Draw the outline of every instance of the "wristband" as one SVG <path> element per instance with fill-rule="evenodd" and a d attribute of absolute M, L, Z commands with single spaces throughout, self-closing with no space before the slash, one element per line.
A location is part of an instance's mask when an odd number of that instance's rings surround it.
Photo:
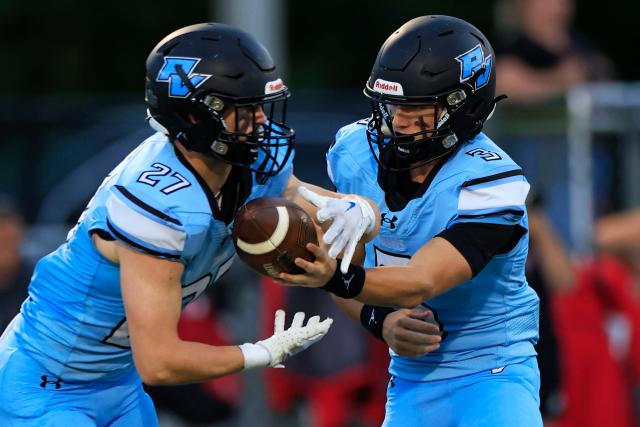
<path fill-rule="evenodd" d="M 271 359 L 269 352 L 266 348 L 261 345 L 252 343 L 246 343 L 238 346 L 242 352 L 244 359 L 244 369 L 250 369 L 258 367 L 262 367 L 261 368 L 269 366 Z"/>
<path fill-rule="evenodd" d="M 383 325 L 385 319 L 388 315 L 396 310 L 392 308 L 365 304 L 362 308 L 360 314 L 360 321 L 363 327 L 371 332 L 372 335 L 384 342 L 384 339 L 382 335 Z"/>
<path fill-rule="evenodd" d="M 346 274 L 342 273 L 339 267 L 336 267 L 336 270 L 333 276 L 326 285 L 320 288 L 337 295 L 336 296 L 347 299 L 355 298 L 363 289 L 365 281 L 365 271 L 363 267 L 352 264 L 351 263 Z M 339 265 L 340 263 L 341 259 L 337 259 Z"/>

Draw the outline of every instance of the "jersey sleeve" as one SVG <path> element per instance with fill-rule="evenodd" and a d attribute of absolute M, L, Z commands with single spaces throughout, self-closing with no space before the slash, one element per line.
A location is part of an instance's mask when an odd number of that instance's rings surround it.
<path fill-rule="evenodd" d="M 361 169 L 358 165 L 354 158 L 354 154 L 348 149 L 349 145 L 353 148 L 360 148 L 357 143 L 351 140 L 361 129 L 367 121 L 362 120 L 361 121 L 348 125 L 338 130 L 333 143 L 329 148 L 326 154 L 327 170 L 327 174 L 337 191 L 341 193 L 347 193 L 354 192 L 350 185 L 357 180 L 363 178 Z M 365 155 L 369 156 L 368 147 L 367 145 Z"/>
<path fill-rule="evenodd" d="M 187 234 L 183 223 L 168 209 L 161 206 L 153 200 L 144 201 L 123 186 L 115 184 L 109 191 L 106 202 L 107 218 L 107 225 L 109 233 L 115 238 L 137 250 L 155 256 L 172 260 L 179 260 L 184 250 Z"/>
<path fill-rule="evenodd" d="M 525 213 L 525 202 L 530 186 L 526 180 L 521 169 L 517 168 L 467 180 L 462 184 L 459 195 L 455 222 L 484 222 L 496 224 L 511 225 L 521 224 Z"/>

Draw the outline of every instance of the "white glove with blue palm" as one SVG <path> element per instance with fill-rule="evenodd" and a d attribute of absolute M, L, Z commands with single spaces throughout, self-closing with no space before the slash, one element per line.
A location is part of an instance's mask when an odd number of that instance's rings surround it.
<path fill-rule="evenodd" d="M 324 243 L 330 246 L 328 253 L 330 257 L 335 259 L 341 251 L 344 251 L 340 267 L 342 273 L 346 274 L 358 243 L 364 234 L 373 230 L 375 226 L 375 214 L 373 209 L 367 201 L 358 196 L 350 195 L 339 199 L 325 196 L 316 193 L 303 186 L 298 186 L 298 192 L 303 198 L 319 208 L 316 219 L 321 223 L 327 220 L 332 220 L 332 224 L 325 233 L 323 239 Z"/>
<path fill-rule="evenodd" d="M 328 331 L 333 321 L 330 317 L 321 322 L 319 316 L 312 316 L 304 327 L 303 324 L 305 316 L 305 312 L 297 312 L 294 316 L 291 326 L 285 331 L 285 313 L 282 309 L 275 312 L 274 333 L 270 338 L 253 343 L 246 343 L 239 346 L 244 356 L 244 368 L 248 369 L 256 367 L 284 367 L 281 363 L 287 358 L 304 350 L 324 337 Z"/>

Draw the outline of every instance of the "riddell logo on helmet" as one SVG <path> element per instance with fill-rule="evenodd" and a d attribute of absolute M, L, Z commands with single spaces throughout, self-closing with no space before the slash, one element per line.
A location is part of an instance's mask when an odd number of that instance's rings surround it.
<path fill-rule="evenodd" d="M 403 95 L 403 89 L 401 84 L 396 82 L 392 82 L 381 79 L 377 79 L 374 84 L 374 91 L 381 93 L 395 95 Z"/>
<path fill-rule="evenodd" d="M 276 79 L 278 80 L 271 81 L 266 83 L 265 88 L 265 94 L 270 94 L 281 91 L 285 86 L 283 81 L 280 79 Z"/>

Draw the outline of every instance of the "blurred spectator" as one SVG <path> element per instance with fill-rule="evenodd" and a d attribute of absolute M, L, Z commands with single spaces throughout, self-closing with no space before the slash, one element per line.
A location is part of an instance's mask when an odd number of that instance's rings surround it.
<path fill-rule="evenodd" d="M 640 291 L 640 210 L 626 214 L 617 214 L 604 217 L 596 223 L 595 230 L 596 256 L 591 260 L 585 260 L 578 264 L 574 290 L 556 295 L 553 305 L 561 358 L 562 387 L 566 397 L 566 409 L 559 420 L 558 427 L 578 427 L 607 425 L 625 427 L 635 426 L 638 419 L 632 396 L 640 378 Z"/>
<path fill-rule="evenodd" d="M 562 361 L 561 365 L 563 385 L 566 397 L 566 410 L 558 423 L 558 427 L 578 427 L 601 426 L 631 427 L 635 425 L 633 412 L 632 391 L 634 381 L 632 373 L 636 371 L 638 352 L 638 301 L 632 294 L 631 278 L 625 266 L 615 257 L 599 255 L 595 260 L 583 263 L 578 270 L 575 292 L 556 297 L 554 304 Z"/>
<path fill-rule="evenodd" d="M 595 49 L 585 37 L 577 33 L 573 27 L 575 5 L 573 0 L 502 0 L 497 3 L 496 25 L 502 34 L 502 42 L 497 45 L 497 93 L 506 93 L 512 102 L 529 103 L 548 100 L 564 94 L 571 86 L 592 80 L 599 80 L 611 78 L 613 74 L 613 67 L 610 61 Z"/>
<path fill-rule="evenodd" d="M 21 251 L 24 238 L 24 228 L 23 219 L 13 201 L 7 195 L 0 195 L 0 331 L 3 331 L 20 309 L 21 304 L 27 296 L 27 288 L 32 268 L 24 259 Z"/>
<path fill-rule="evenodd" d="M 633 398 L 640 376 L 640 242 L 640 210 L 626 214 L 616 214 L 601 219 L 595 226 L 596 257 L 575 264 L 570 260 L 567 250 L 555 234 L 535 197 L 529 208 L 531 250 L 526 272 L 530 284 L 537 291 L 541 299 L 540 340 L 537 347 L 541 376 L 541 408 L 546 425 L 560 427 L 584 427 L 606 425 L 625 427 L 634 426 L 637 419 Z"/>
<path fill-rule="evenodd" d="M 608 252 L 618 253 L 625 258 L 632 254 L 640 249 L 640 209 L 636 209 L 631 211 L 612 214 L 603 217 L 598 220 L 595 226 L 595 244 L 600 250 Z M 630 263 L 630 266 L 636 269 L 640 266 Z M 640 270 L 635 273 L 640 277 Z M 633 260 L 638 257 L 632 257 Z"/>
<path fill-rule="evenodd" d="M 515 107 L 512 112 L 514 118 L 529 118 L 529 123 L 533 123 L 532 116 L 537 119 L 535 126 L 530 125 L 531 130 L 500 141 L 515 161 L 520 164 L 530 182 L 544 191 L 547 198 L 546 208 L 558 233 L 565 240 L 569 238 L 570 220 L 567 214 L 569 210 L 567 151 L 564 118 L 565 110 L 563 97 L 571 87 L 590 81 L 611 79 L 615 73 L 611 61 L 595 48 L 589 39 L 578 32 L 574 26 L 575 0 L 498 0 L 495 4 L 495 15 L 494 20 L 497 34 L 496 55 L 497 94 L 508 95 L 507 104 Z M 608 188 L 599 189 L 608 182 L 601 179 L 612 175 L 607 170 L 613 160 L 611 150 L 600 150 L 599 144 L 595 144 L 593 158 L 597 159 L 593 172 L 599 185 L 595 197 L 596 206 L 607 205 Z"/>
<path fill-rule="evenodd" d="M 554 321 L 551 311 L 551 301 L 555 295 L 571 291 L 575 282 L 574 267 L 567 250 L 556 234 L 541 206 L 539 195 L 535 194 L 531 199 L 528 209 L 530 240 L 530 247 L 526 269 L 527 279 L 530 285 L 537 293 L 540 299 L 540 311 L 539 340 L 536 348 L 541 376 L 540 399 L 541 411 L 545 425 L 549 425 L 563 413 L 565 406 L 565 400 L 561 390 L 561 382 L 560 359 Z"/>

